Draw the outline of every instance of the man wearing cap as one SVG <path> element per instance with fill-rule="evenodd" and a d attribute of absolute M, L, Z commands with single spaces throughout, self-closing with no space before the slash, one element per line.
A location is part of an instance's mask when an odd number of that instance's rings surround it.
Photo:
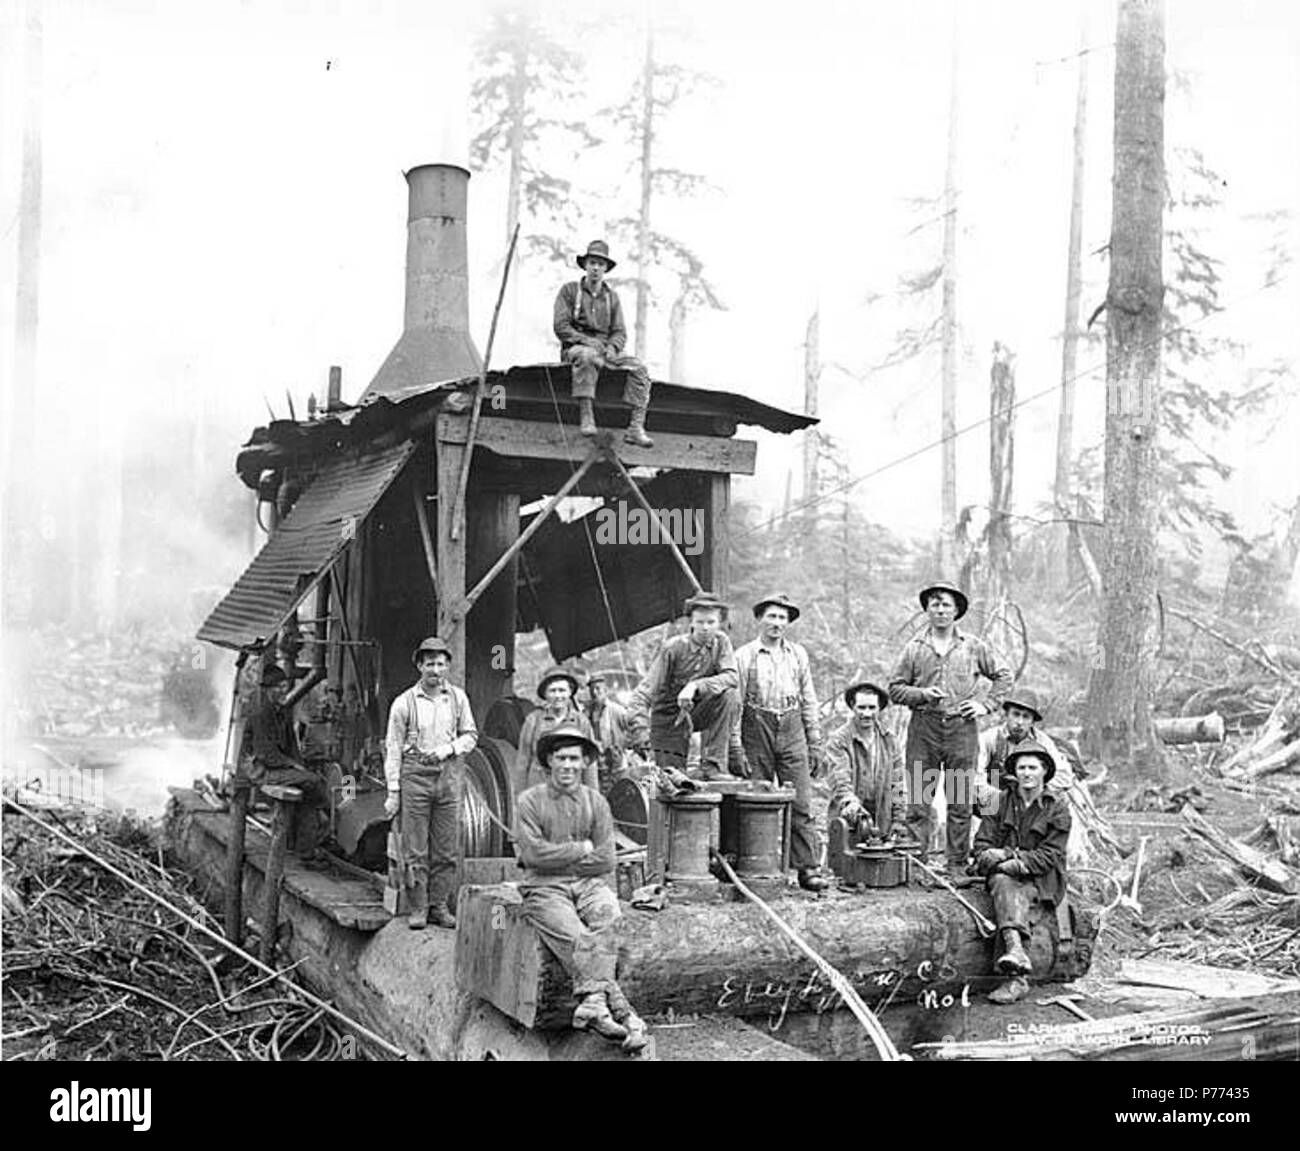
<path fill-rule="evenodd" d="M 1046 787 L 1056 769 L 1051 754 L 1039 744 L 1026 740 L 1010 753 L 997 813 L 983 818 L 974 845 L 976 868 L 986 878 L 1004 951 L 994 963 L 997 971 L 1011 978 L 988 996 L 993 1003 L 1014 1003 L 1027 993 L 1032 964 L 1024 945 L 1030 939 L 1030 911 L 1037 900 L 1056 908 L 1066 893 L 1066 850 L 1072 820 L 1064 798 L 1052 795 Z"/>
<path fill-rule="evenodd" d="M 589 1029 L 634 1051 L 646 1046 L 645 1025 L 632 1010 L 615 979 L 618 946 L 613 927 L 622 913 L 609 879 L 615 869 L 614 827 L 610 807 L 598 791 L 581 783 L 584 770 L 593 766 L 600 749 L 586 732 L 574 726 L 561 726 L 541 734 L 537 745 L 546 770 L 545 781 L 527 789 L 518 799 L 514 835 L 519 858 L 526 871 L 520 885 L 524 913 L 572 978 L 576 1007 L 572 1022 L 575 1029 Z"/>
<path fill-rule="evenodd" d="M 401 813 L 402 852 L 408 868 L 409 927 L 422 930 L 431 919 L 437 927 L 454 928 L 456 922 L 448 907 L 455 872 L 459 832 L 464 758 L 477 744 L 477 729 L 465 691 L 447 681 L 452 658 L 450 646 L 437 636 L 423 640 L 412 655 L 420 676 L 415 685 L 397 697 L 390 708 L 384 767 L 388 791 L 385 810 L 391 817 Z"/>
<path fill-rule="evenodd" d="M 1038 695 L 1030 688 L 1017 685 L 1002 703 L 1004 722 L 980 734 L 980 778 L 987 781 L 982 788 L 995 794 L 1000 789 L 1008 755 L 1027 739 L 1042 746 L 1053 758 L 1054 770 L 1048 788 L 1054 795 L 1068 791 L 1073 783 L 1073 772 L 1068 760 L 1047 733 L 1040 728 L 1044 718 Z"/>
<path fill-rule="evenodd" d="M 605 793 L 617 772 L 622 768 L 624 751 L 630 745 L 631 717 L 627 709 L 609 695 L 605 673 L 597 671 L 589 675 L 586 682 L 588 697 L 587 716 L 594 736 L 601 749 L 600 763 L 601 789 Z"/>
<path fill-rule="evenodd" d="M 301 800 L 293 806 L 293 820 L 290 840 L 292 851 L 313 864 L 322 860 L 319 850 L 321 816 L 326 805 L 327 795 L 324 779 L 305 765 L 297 740 L 292 710 L 285 702 L 290 686 L 286 673 L 278 665 L 270 664 L 264 668 L 261 678 L 262 700 L 252 714 L 245 731 L 241 774 L 253 783 L 294 787 L 302 792 Z"/>
<path fill-rule="evenodd" d="M 701 591 L 687 600 L 684 607 L 689 614 L 689 632 L 666 640 L 631 700 L 632 747 L 666 757 L 679 769 L 685 764 L 692 731 L 701 731 L 701 772 L 705 778 L 730 778 L 728 766 L 732 733 L 740 713 L 739 680 L 735 655 L 730 639 L 721 628 L 728 606 L 711 592 Z"/>
<path fill-rule="evenodd" d="M 555 298 L 553 327 L 560 344 L 562 360 L 572 366 L 572 394 L 579 402 L 580 430 L 583 436 L 597 435 L 593 406 L 599 370 L 605 367 L 626 371 L 624 402 L 632 405 L 631 420 L 623 441 L 641 447 L 654 446 L 644 429 L 652 384 L 646 368 L 638 359 L 624 354 L 627 332 L 620 301 L 616 291 L 605 282 L 605 277 L 616 265 L 605 241 L 590 242 L 587 251 L 575 261 L 585 274 L 582 279 L 564 284 Z"/>
<path fill-rule="evenodd" d="M 890 701 L 911 708 L 904 769 L 909 793 L 908 827 L 926 850 L 930 842 L 933 790 L 945 775 L 947 879 L 958 887 L 971 882 L 966 873 L 978 757 L 978 717 L 992 713 L 1011 688 L 1013 676 L 1008 666 L 983 639 L 962 632 L 955 625 L 969 607 L 965 593 L 951 584 L 936 582 L 922 589 L 918 598 L 929 619 L 925 631 L 905 645 L 889 682 Z M 991 682 L 986 692 L 980 692 L 979 677 Z"/>
<path fill-rule="evenodd" d="M 851 713 L 849 720 L 829 737 L 825 746 L 832 787 L 829 813 L 831 818 L 842 818 L 862 838 L 875 833 L 884 838 L 905 829 L 906 791 L 902 753 L 894 736 L 880 724 L 880 715 L 888 704 L 887 692 L 877 684 L 863 681 L 849 686 L 843 697 Z"/>
<path fill-rule="evenodd" d="M 537 686 L 537 693 L 543 702 L 542 707 L 528 714 L 521 728 L 516 761 L 516 777 L 523 787 L 533 786 L 543 776 L 544 768 L 536 750 L 540 736 L 561 726 L 575 726 L 589 737 L 593 736 L 592 727 L 575 700 L 579 685 L 576 676 L 564 667 L 554 666 L 544 672 Z M 587 786 L 598 787 L 598 772 L 594 763 L 583 781 Z"/>
<path fill-rule="evenodd" d="M 751 777 L 793 785 L 795 792 L 791 825 L 791 859 L 801 887 L 814 891 L 824 889 L 827 882 L 816 873 L 820 854 L 812 811 L 810 760 L 819 769 L 823 756 L 817 697 L 805 647 L 786 638 L 786 630 L 802 613 L 786 593 L 773 593 L 753 605 L 753 616 L 759 623 L 759 635 L 736 650 L 742 713 L 737 725 L 743 754 L 741 760 Z"/>

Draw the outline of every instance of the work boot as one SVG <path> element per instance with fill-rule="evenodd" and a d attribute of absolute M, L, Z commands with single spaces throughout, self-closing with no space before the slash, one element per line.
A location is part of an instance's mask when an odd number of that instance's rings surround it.
<path fill-rule="evenodd" d="M 422 930 L 428 925 L 428 908 L 423 908 L 411 912 L 408 917 L 408 927 L 413 930 Z"/>
<path fill-rule="evenodd" d="M 592 398 L 580 398 L 578 402 L 579 406 L 580 428 L 580 434 L 587 437 L 595 437 L 599 432 L 594 418 L 593 403 Z"/>
<path fill-rule="evenodd" d="M 604 992 L 592 992 L 587 995 L 575 1010 L 572 1019 L 572 1025 L 575 1030 L 584 1030 L 589 1029 L 604 1038 L 621 1042 L 628 1038 L 628 1030 L 612 1017 Z"/>
<path fill-rule="evenodd" d="M 1016 975 L 1001 985 L 987 996 L 988 1001 L 1000 1005 L 1006 1005 L 1013 1004 L 1023 999 L 1030 989 L 1029 981 L 1021 975 Z"/>
<path fill-rule="evenodd" d="M 628 1035 L 622 1044 L 623 1050 L 633 1053 L 640 1051 L 648 1044 L 646 1023 L 633 1010 L 617 984 L 613 984 L 606 993 L 609 1009 L 616 1022 L 626 1028 Z"/>
<path fill-rule="evenodd" d="M 440 904 L 430 909 L 429 918 L 435 926 L 455 930 L 457 923 L 455 916 L 444 906 Z"/>
<path fill-rule="evenodd" d="M 828 886 L 828 882 L 819 874 L 815 868 L 800 868 L 797 873 L 798 886 L 804 890 L 816 893 L 825 890 Z"/>
<path fill-rule="evenodd" d="M 625 443 L 638 447 L 649 448 L 653 446 L 653 441 L 646 433 L 644 421 L 645 421 L 647 409 L 645 405 L 637 405 L 633 410 L 629 426 L 623 438 Z"/>
<path fill-rule="evenodd" d="M 998 971 L 1008 974 L 1028 974 L 1032 969 L 1032 963 L 1022 943 L 1020 932 L 1014 928 L 1003 929 L 1004 953 L 995 961 L 995 967 Z"/>

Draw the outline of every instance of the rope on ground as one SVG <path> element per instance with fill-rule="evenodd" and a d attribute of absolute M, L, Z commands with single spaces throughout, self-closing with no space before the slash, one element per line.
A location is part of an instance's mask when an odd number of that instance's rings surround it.
<path fill-rule="evenodd" d="M 403 1050 L 292 981 L 284 974 L 267 965 L 194 917 L 174 905 L 101 857 L 80 841 L 39 818 L 27 808 L 6 796 L 3 804 L 76 849 L 96 864 L 148 897 L 236 956 L 286 985 L 299 995 L 375 1046 L 399 1059 L 408 1057 Z M 175 1009 L 178 1017 L 185 1018 L 186 1012 Z"/>
<path fill-rule="evenodd" d="M 795 946 L 813 962 L 843 999 L 871 1039 L 883 1061 L 903 1061 L 908 1058 L 900 1053 L 878 1019 L 857 993 L 847 978 L 822 957 L 764 901 L 744 884 L 721 854 L 713 852 L 712 856 L 741 894 L 760 909 Z"/>

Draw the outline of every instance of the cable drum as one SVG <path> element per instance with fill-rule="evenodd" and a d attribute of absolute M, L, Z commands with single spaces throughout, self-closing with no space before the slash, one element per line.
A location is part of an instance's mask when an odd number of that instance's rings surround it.
<path fill-rule="evenodd" d="M 512 827 L 515 811 L 515 798 L 508 767 L 514 760 L 515 748 L 504 740 L 484 736 L 465 759 L 465 782 L 461 815 L 463 855 L 468 858 L 502 857 L 513 854 L 501 826 Z"/>

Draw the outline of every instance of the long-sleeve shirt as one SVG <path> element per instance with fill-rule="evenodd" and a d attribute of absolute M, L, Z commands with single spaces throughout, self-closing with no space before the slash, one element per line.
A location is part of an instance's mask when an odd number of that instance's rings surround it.
<path fill-rule="evenodd" d="M 450 744 L 454 756 L 443 763 L 443 769 L 454 768 L 477 744 L 477 729 L 467 696 L 461 688 L 449 683 L 439 690 L 429 693 L 420 681 L 397 697 L 391 705 L 386 739 L 385 774 L 388 791 L 399 790 L 402 769 L 421 771 L 437 770 L 425 766 L 404 753 L 409 746 L 427 754 Z"/>
<path fill-rule="evenodd" d="M 799 709 L 809 749 L 820 747 L 822 742 L 817 699 L 808 656 L 803 646 L 783 638 L 775 646 L 766 648 L 758 638 L 735 650 L 741 695 L 744 706 L 783 712 L 795 708 Z"/>
<path fill-rule="evenodd" d="M 535 710 L 526 717 L 521 728 L 516 758 L 516 776 L 526 787 L 534 783 L 545 770 L 537 755 L 537 742 L 542 735 L 559 726 L 576 726 L 582 733 L 590 738 L 595 738 L 590 724 L 578 706 L 570 701 L 564 712 L 554 717 L 544 707 Z M 590 770 L 590 781 L 584 777 L 584 782 L 595 783 L 596 773 L 594 767 Z"/>
<path fill-rule="evenodd" d="M 1050 792 L 1059 794 L 1070 790 L 1074 780 L 1073 770 L 1067 758 L 1047 733 L 1036 725 L 1032 725 L 1021 741 L 1012 742 L 1006 724 L 1000 724 L 980 733 L 979 766 L 991 785 L 1000 788 L 1002 784 L 1001 776 L 1008 755 L 1014 750 L 1018 743 L 1026 740 L 1036 742 L 1045 749 L 1053 759 L 1055 771 L 1045 788 Z"/>
<path fill-rule="evenodd" d="M 605 755 L 612 755 L 616 761 L 629 742 L 631 731 L 631 717 L 629 711 L 623 705 L 612 699 L 606 699 L 602 703 L 589 705 L 587 714 L 596 740 Z"/>
<path fill-rule="evenodd" d="M 636 741 L 648 739 L 648 718 L 655 714 L 671 722 L 678 712 L 677 697 L 687 683 L 697 682 L 697 698 L 705 698 L 740 686 L 735 654 L 728 636 L 719 631 L 713 633 L 703 642 L 697 642 L 689 633 L 672 637 L 664 643 L 646 676 L 634 692 L 629 705 Z"/>
<path fill-rule="evenodd" d="M 1028 877 L 1034 881 L 1039 898 L 1054 904 L 1060 903 L 1066 887 L 1066 850 L 1072 821 L 1066 801 L 1045 791 L 1030 805 L 1024 802 L 1015 783 L 1011 782 L 1002 789 L 997 812 L 982 818 L 974 842 L 973 850 L 976 857 L 987 848 L 1007 849 L 1027 866 Z"/>
<path fill-rule="evenodd" d="M 576 344 L 594 344 L 617 355 L 621 355 L 626 344 L 627 332 L 620 301 L 616 291 L 603 281 L 599 291 L 593 294 L 588 287 L 585 278 L 563 285 L 555 300 L 553 321 L 555 334 L 564 349 Z"/>
<path fill-rule="evenodd" d="M 834 815 L 849 797 L 857 797 L 871 812 L 877 826 L 886 834 L 891 826 L 903 826 L 907 801 L 903 754 L 894 736 L 874 721 L 865 732 L 859 729 L 854 719 L 850 719 L 828 738 L 825 751 L 830 768 L 831 792 L 829 809 Z"/>
<path fill-rule="evenodd" d="M 602 876 L 615 870 L 614 831 L 612 815 L 608 804 L 596 789 L 581 784 L 575 793 L 564 793 L 548 780 L 524 791 L 517 801 L 514 834 L 517 851 L 525 869 L 524 883 L 552 882 Z M 591 842 L 594 850 L 589 856 L 582 845 L 584 840 Z"/>
<path fill-rule="evenodd" d="M 990 645 L 981 638 L 963 633 L 955 628 L 949 649 L 941 655 L 934 646 L 932 629 L 927 628 L 925 632 L 905 645 L 890 680 L 889 693 L 891 703 L 905 705 L 915 710 L 955 715 L 961 702 L 972 698 L 992 711 L 1007 696 L 1013 685 L 1013 676 L 1009 667 Z M 923 690 L 935 686 L 944 689 L 944 699 L 931 700 Z M 978 679 L 981 675 L 991 682 L 988 691 L 980 693 Z"/>
<path fill-rule="evenodd" d="M 266 699 L 252 714 L 245 734 L 245 747 L 249 761 L 248 777 L 256 781 L 268 770 L 302 767 L 301 755 L 294 727 L 292 709 Z"/>

